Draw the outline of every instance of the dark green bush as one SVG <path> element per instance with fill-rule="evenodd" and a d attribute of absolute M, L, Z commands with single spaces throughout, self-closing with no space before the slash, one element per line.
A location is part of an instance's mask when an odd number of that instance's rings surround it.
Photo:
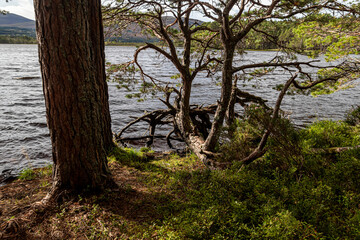
<path fill-rule="evenodd" d="M 252 105 L 247 108 L 245 112 L 245 117 L 242 119 L 236 119 L 231 127 L 226 132 L 232 133 L 225 136 L 224 138 L 229 138 L 231 140 L 221 146 L 219 151 L 223 153 L 217 161 L 234 162 L 241 160 L 249 155 L 258 145 L 265 131 L 268 127 L 271 120 L 271 111 L 260 106 Z M 299 134 L 290 121 L 283 116 L 281 116 L 272 123 L 271 134 L 268 143 L 273 154 L 289 159 L 289 158 L 293 159 L 295 155 L 299 155 L 301 151 L 298 144 L 299 138 Z"/>
<path fill-rule="evenodd" d="M 359 143 L 357 129 L 342 122 L 327 121 L 317 122 L 305 129 L 299 130 L 295 129 L 287 119 L 279 119 L 276 123 L 267 146 L 269 150 L 266 155 L 249 165 L 243 166 L 235 163 L 230 170 L 219 171 L 200 171 L 178 174 L 171 181 L 171 188 L 174 193 L 182 196 L 183 201 L 178 202 L 176 213 L 165 214 L 165 222 L 157 227 L 162 239 L 323 239 L 360 239 L 360 176 L 360 150 L 356 149 L 346 151 L 339 153 L 319 153 L 310 149 L 344 146 L 353 146 Z M 253 148 L 258 143 L 257 139 L 262 132 L 253 118 L 236 122 L 236 131 L 233 136 L 234 140 L 222 149 L 230 159 L 240 157 L 247 151 L 240 154 L 226 151 L 240 151 L 245 145 L 244 140 L 249 144 L 248 148 Z"/>
<path fill-rule="evenodd" d="M 354 130 L 355 131 L 353 127 L 341 121 L 320 121 L 316 122 L 305 129 L 302 133 L 303 143 L 305 148 L 319 148 L 342 147 L 351 146 L 359 142 L 359 137 L 353 134 Z"/>
<path fill-rule="evenodd" d="M 262 162 L 260 161 L 253 165 L 246 166 L 240 171 L 236 168 L 223 171 L 199 171 L 191 173 L 178 175 L 171 182 L 171 189 L 174 194 L 182 196 L 180 201 L 164 212 L 165 220 L 157 226 L 157 231 L 161 235 L 160 239 L 309 239 L 356 239 L 359 235 L 359 229 L 360 211 L 358 203 L 360 199 L 360 192 L 356 189 L 359 177 L 348 169 L 341 178 L 327 176 L 337 173 L 339 166 L 339 162 L 325 169 L 323 175 L 315 177 L 306 176 L 296 179 L 287 171 L 277 169 L 267 170 L 273 174 L 263 173 L 264 168 L 258 168 Z M 354 171 L 358 170 L 357 159 L 349 159 L 347 163 L 352 167 L 357 166 Z M 339 186 L 339 182 L 347 178 L 353 179 L 346 182 L 347 187 Z"/>
<path fill-rule="evenodd" d="M 345 118 L 345 122 L 350 125 L 355 126 L 360 124 L 360 106 L 355 106 L 357 107 L 354 107 L 346 113 Z"/>
<path fill-rule="evenodd" d="M 233 125 L 232 140 L 219 148 L 224 152 L 223 160 L 235 162 L 230 169 L 211 171 L 199 168 L 196 170 L 184 167 L 188 162 L 171 159 L 172 163 L 164 161 L 147 161 L 140 153 L 132 150 L 119 150 L 113 154 L 119 162 L 125 165 L 152 172 L 144 175 L 147 184 L 159 187 L 166 193 L 158 197 L 157 212 L 163 218 L 155 220 L 143 236 L 154 236 L 158 239 L 360 239 L 360 148 L 355 148 L 340 152 L 324 151 L 320 150 L 338 147 L 349 147 L 359 145 L 359 128 L 340 121 L 327 121 L 317 122 L 301 130 L 297 129 L 286 119 L 280 118 L 276 121 L 267 145 L 267 154 L 247 166 L 236 161 L 242 158 L 256 147 L 268 121 L 266 116 L 262 118 L 260 110 L 256 109 L 247 118 L 238 121 Z M 188 163 L 193 165 L 195 160 Z"/>

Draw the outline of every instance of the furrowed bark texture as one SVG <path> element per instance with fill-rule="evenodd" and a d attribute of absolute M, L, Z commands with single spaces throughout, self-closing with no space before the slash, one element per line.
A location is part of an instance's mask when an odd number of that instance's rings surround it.
<path fill-rule="evenodd" d="M 104 44 L 100 0 L 79 0 L 75 1 L 69 0 L 34 0 L 36 16 L 36 26 L 39 45 L 39 59 L 41 67 L 48 125 L 50 132 L 54 165 L 54 186 L 67 189 L 80 190 L 85 187 L 94 188 L 102 188 L 111 181 L 110 173 L 107 165 L 106 152 L 113 145 L 108 100 L 108 91 L 105 77 L 104 56 Z"/>

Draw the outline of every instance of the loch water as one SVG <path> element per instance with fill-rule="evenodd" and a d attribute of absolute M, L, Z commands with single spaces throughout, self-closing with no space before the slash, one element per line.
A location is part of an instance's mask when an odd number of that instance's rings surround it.
<path fill-rule="evenodd" d="M 51 163 L 51 147 L 48 129 L 46 125 L 45 108 L 37 49 L 37 45 L 16 45 L 0 44 L 0 175 L 5 173 L 18 174 L 23 168 L 32 168 L 45 166 Z M 289 113 L 291 118 L 297 125 L 302 126 L 317 120 L 327 119 L 340 120 L 351 107 L 360 104 L 360 86 L 355 84 L 355 87 L 331 94 L 317 97 L 299 95 L 291 96 L 286 96 L 283 102 L 282 109 Z M 125 97 L 129 92 L 125 89 L 117 89 L 117 83 L 109 81 L 109 99 L 113 132 L 117 132 L 130 121 L 139 116 L 145 111 L 149 111 L 165 107 L 160 101 L 155 98 L 140 103 L 136 98 L 130 99 Z M 192 96 L 193 103 L 200 104 L 212 104 L 219 98 L 219 87 L 213 81 L 202 74 L 194 80 Z M 173 66 L 159 58 L 154 52 L 149 51 L 141 55 L 139 60 L 147 72 L 163 80 L 167 80 L 174 74 L 175 70 Z M 265 97 L 271 106 L 279 93 L 272 88 L 287 79 L 284 73 L 278 70 L 261 81 L 253 83 L 258 87 L 248 86 L 244 89 Z M 108 46 L 106 50 L 106 60 L 112 63 L 121 63 L 131 59 L 136 47 Z M 272 59 L 275 53 L 266 51 L 251 51 L 237 60 L 239 64 L 251 62 L 262 62 Z M 146 125 L 139 125 L 127 132 L 131 135 L 146 130 Z M 154 148 L 160 149 L 164 148 L 164 143 L 157 143 Z M 166 131 L 160 127 L 160 131 Z"/>

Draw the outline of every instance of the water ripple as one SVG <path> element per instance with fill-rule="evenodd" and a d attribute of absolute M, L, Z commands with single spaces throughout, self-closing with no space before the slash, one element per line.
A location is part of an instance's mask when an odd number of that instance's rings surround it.
<path fill-rule="evenodd" d="M 45 117 L 45 105 L 42 90 L 41 76 L 38 61 L 37 45 L 0 45 L 0 106 L 0 174 L 7 170 L 17 174 L 22 168 L 45 166 L 51 162 L 51 145 Z M 327 96 L 321 96 L 315 99 L 308 96 L 285 96 L 283 109 L 291 114 L 293 121 L 299 125 L 308 124 L 315 120 L 324 118 L 341 119 L 346 111 L 352 106 L 360 104 L 360 89 L 359 85 L 354 88 Z M 146 111 L 158 109 L 166 107 L 155 98 L 145 102 L 139 102 L 135 99 L 128 99 L 124 96 L 129 93 L 122 89 L 117 89 L 117 83 L 109 82 L 109 99 L 113 131 L 117 132 L 131 120 L 131 116 L 139 116 Z M 208 79 L 201 73 L 198 78 L 194 80 L 194 84 L 192 96 L 192 103 L 201 104 L 209 104 L 214 102 L 219 96 L 218 86 L 214 85 L 214 80 Z M 163 80 L 167 80 L 175 72 L 175 68 L 167 62 L 160 61 L 155 53 L 150 51 L 139 56 L 139 61 L 144 64 L 144 68 Z M 242 88 L 254 94 L 261 94 L 273 104 L 278 93 L 272 89 L 275 85 L 285 77 L 282 71 L 278 70 L 274 74 L 257 83 L 263 87 L 255 89 L 250 86 Z M 113 63 L 121 63 L 131 59 L 136 48 L 112 46 L 106 48 L 106 60 Z M 273 57 L 273 52 L 250 52 L 243 57 L 237 59 L 236 64 L 246 64 L 252 61 L 263 62 Z M 136 130 L 146 130 L 147 126 L 139 124 L 137 128 L 129 131 L 129 135 L 136 134 Z M 161 148 L 166 144 L 160 140 L 155 142 L 154 148 Z M 163 126 L 159 131 L 168 131 Z"/>

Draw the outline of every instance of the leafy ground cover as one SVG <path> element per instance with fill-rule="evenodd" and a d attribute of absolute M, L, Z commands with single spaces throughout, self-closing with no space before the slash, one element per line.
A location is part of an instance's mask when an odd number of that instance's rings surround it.
<path fill-rule="evenodd" d="M 262 158 L 251 164 L 242 166 L 235 163 L 230 169 L 211 171 L 205 169 L 195 156 L 189 153 L 183 157 L 175 154 L 158 156 L 147 149 L 139 150 L 115 148 L 109 157 L 110 167 L 116 181 L 120 187 L 116 190 L 110 190 L 96 195 L 88 193 L 66 202 L 60 206 L 38 215 L 37 219 L 29 219 L 27 227 L 23 228 L 16 225 L 19 239 L 192 239 L 360 239 L 360 152 L 359 125 L 338 121 L 322 121 L 314 124 L 305 129 L 299 130 L 286 126 L 269 143 L 269 151 Z M 29 206 L 44 197 L 51 184 L 49 168 L 24 172 L 20 179 L 0 188 L 0 221 L 2 230 L 13 217 L 21 216 Z M 255 130 L 248 126 L 246 136 L 234 134 L 238 138 L 245 138 L 253 142 Z M 333 149 L 350 146 L 354 147 L 336 151 L 319 151 L 319 149 Z M 2 231 L 0 239 L 15 239 Z M 235 151 L 234 146 L 229 146 L 227 151 Z M 228 154 L 236 159 L 237 154 Z"/>

